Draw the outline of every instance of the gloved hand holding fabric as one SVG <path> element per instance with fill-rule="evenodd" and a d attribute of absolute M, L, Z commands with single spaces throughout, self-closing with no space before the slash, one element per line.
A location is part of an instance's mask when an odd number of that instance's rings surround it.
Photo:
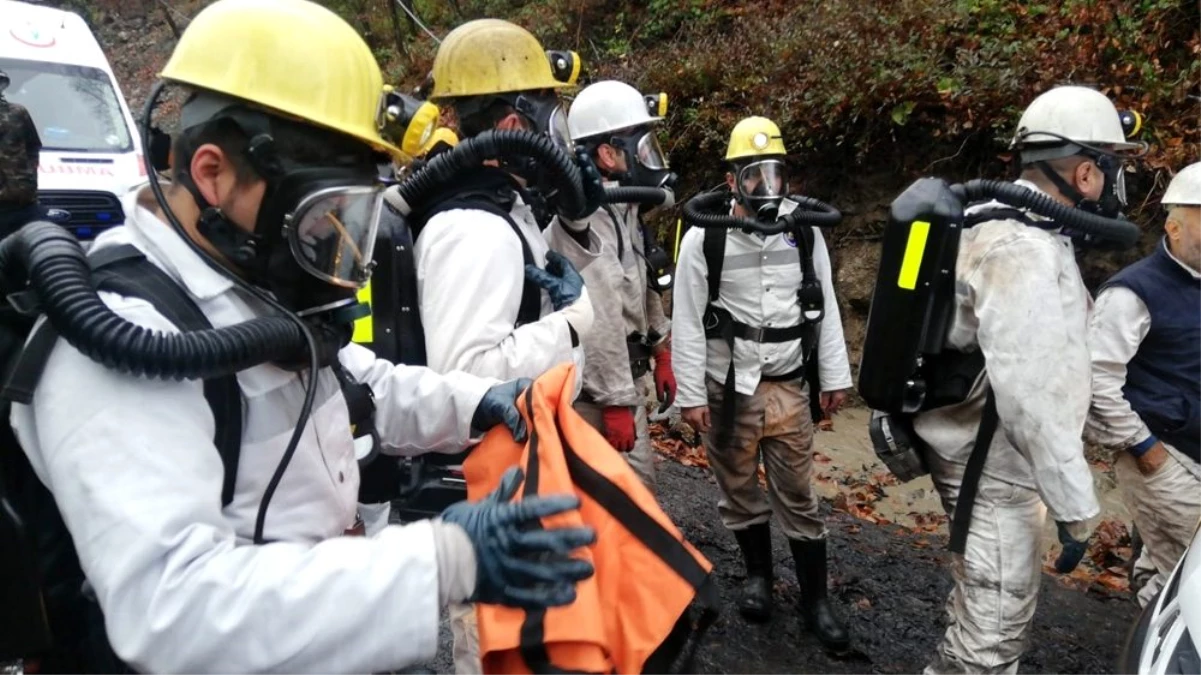
<path fill-rule="evenodd" d="M 547 291 L 555 311 L 561 310 L 573 304 L 581 297 L 584 286 L 584 280 L 569 260 L 561 254 L 552 250 L 546 254 L 546 270 L 528 264 L 525 269 L 526 277 Z"/>
<path fill-rule="evenodd" d="M 577 509 L 580 504 L 579 498 L 571 494 L 526 498 L 511 503 L 525 476 L 519 467 L 512 467 L 504 475 L 497 489 L 479 502 L 460 502 L 449 507 L 441 514 L 441 521 L 461 527 L 473 544 L 477 568 L 475 590 L 466 601 L 534 609 L 567 605 L 575 601 L 577 583 L 592 576 L 595 570 L 592 564 L 569 556 L 572 550 L 595 543 L 597 533 L 590 527 L 543 529 L 537 527 L 541 519 Z"/>
<path fill-rule="evenodd" d="M 659 413 L 665 412 L 671 406 L 674 401 L 677 386 L 672 368 L 671 353 L 669 346 L 654 354 L 654 378 L 657 396 L 660 403 Z"/>
<path fill-rule="evenodd" d="M 533 383 L 528 377 L 515 380 L 496 385 L 487 390 L 477 406 L 472 419 L 472 428 L 481 432 L 486 432 L 498 424 L 504 424 L 511 432 L 515 440 L 520 442 L 525 440 L 527 433 L 526 424 L 516 406 L 516 398 Z"/>
<path fill-rule="evenodd" d="M 625 406 L 611 406 L 602 409 L 602 417 L 605 439 L 617 450 L 622 453 L 633 451 L 636 435 L 634 415 L 630 408 Z"/>
<path fill-rule="evenodd" d="M 1056 522 L 1058 538 L 1063 548 L 1055 563 L 1055 570 L 1061 574 L 1068 574 L 1076 568 L 1086 553 L 1091 529 L 1086 521 L 1077 521 L 1068 523 Z"/>

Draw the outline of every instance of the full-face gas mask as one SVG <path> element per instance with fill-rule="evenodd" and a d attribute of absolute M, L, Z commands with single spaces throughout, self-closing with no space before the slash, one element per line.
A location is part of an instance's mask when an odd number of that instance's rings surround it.
<path fill-rule="evenodd" d="M 374 245 L 382 217 L 394 217 L 383 203 L 384 186 L 374 165 L 363 162 L 336 163 L 326 166 L 301 165 L 284 158 L 272 135 L 271 121 L 266 115 L 244 107 L 230 106 L 207 118 L 210 123 L 233 123 L 250 139 L 246 155 L 255 173 L 267 183 L 253 231 L 247 232 L 229 219 L 218 206 L 207 203 L 184 168 L 177 168 L 176 179 L 190 191 L 202 212 L 196 229 L 254 285 L 269 292 L 283 307 L 305 319 L 319 339 L 324 363 L 349 342 L 353 322 L 370 311 L 355 296 L 370 278 Z"/>
<path fill-rule="evenodd" d="M 534 93 L 525 92 L 512 96 L 500 96 L 533 125 L 531 131 L 545 135 L 566 152 L 571 153 L 573 145 L 568 128 L 566 113 L 561 102 L 554 93 Z M 544 182 L 542 169 L 534 159 L 529 157 L 504 158 L 500 164 L 508 171 L 536 185 Z M 489 101 L 479 101 L 474 106 L 459 109 L 460 115 L 472 114 L 477 110 L 497 100 L 493 98 Z"/>
<path fill-rule="evenodd" d="M 1044 161 L 1036 163 L 1039 169 L 1058 189 L 1066 197 L 1074 202 L 1075 208 L 1110 218 L 1118 217 L 1127 205 L 1127 197 L 1124 166 L 1120 158 L 1110 155 L 1085 151 L 1081 154 L 1093 162 L 1104 175 L 1104 182 L 1101 194 L 1098 199 L 1088 199 Z"/>
<path fill-rule="evenodd" d="M 778 159 L 762 159 L 735 167 L 735 195 L 737 200 L 753 217 L 762 222 L 773 222 L 777 219 L 779 207 L 787 193 L 788 185 L 786 164 Z"/>
<path fill-rule="evenodd" d="M 659 144 L 653 129 L 643 127 L 609 138 L 608 143 L 624 154 L 627 170 L 623 172 L 616 173 L 612 176 L 622 185 L 632 187 L 674 188 L 678 176 L 670 171 L 668 161 Z"/>
<path fill-rule="evenodd" d="M 517 96 L 513 104 L 515 110 L 530 120 L 534 126 L 534 131 L 545 134 L 562 147 L 569 153 L 573 146 L 567 122 L 567 115 L 559 98 L 554 93 L 544 94 L 521 93 Z"/>

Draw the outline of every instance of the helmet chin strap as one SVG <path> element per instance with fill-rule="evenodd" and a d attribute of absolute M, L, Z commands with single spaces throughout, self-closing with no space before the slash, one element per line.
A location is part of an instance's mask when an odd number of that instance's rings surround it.
<path fill-rule="evenodd" d="M 1073 202 L 1073 205 L 1078 205 L 1085 201 L 1086 197 L 1078 190 L 1055 171 L 1049 165 L 1046 161 L 1040 161 L 1035 164 L 1039 169 L 1056 187 L 1062 195 Z"/>
<path fill-rule="evenodd" d="M 212 205 L 200 192 L 194 181 L 186 171 L 178 171 L 174 179 L 189 192 L 200 211 L 200 215 L 196 225 L 196 231 L 202 236 L 224 257 L 236 266 L 241 273 L 252 275 L 261 242 L 261 237 L 240 227 L 228 218 L 219 206 Z"/>

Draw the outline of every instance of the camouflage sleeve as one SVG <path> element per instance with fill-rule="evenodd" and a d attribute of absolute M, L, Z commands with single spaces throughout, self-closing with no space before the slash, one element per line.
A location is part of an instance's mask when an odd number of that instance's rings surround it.
<path fill-rule="evenodd" d="M 27 156 L 31 157 L 36 162 L 39 154 L 42 147 L 42 143 L 35 124 L 27 109 L 23 106 L 16 105 L 12 106 L 19 112 L 17 114 L 20 119 L 26 146 Z"/>

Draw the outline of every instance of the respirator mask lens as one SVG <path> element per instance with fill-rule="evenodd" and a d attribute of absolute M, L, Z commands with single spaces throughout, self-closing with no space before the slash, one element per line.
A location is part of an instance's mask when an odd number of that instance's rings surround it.
<path fill-rule="evenodd" d="M 645 168 L 658 171 L 667 170 L 669 167 L 668 162 L 660 146 L 654 133 L 647 131 L 636 143 L 636 159 Z"/>
<path fill-rule="evenodd" d="M 383 204 L 383 188 L 379 186 L 351 186 L 322 189 L 306 196 L 288 217 L 288 236 L 291 250 L 302 269 L 325 282 L 345 288 L 361 288 L 368 281 L 372 266 L 372 257 Z"/>
<path fill-rule="evenodd" d="M 523 95 L 517 97 L 514 107 L 520 113 L 532 121 L 537 132 L 544 133 L 558 145 L 566 150 L 571 151 L 573 145 L 565 111 L 557 96 Z"/>
<path fill-rule="evenodd" d="M 573 144 L 567 122 L 567 117 L 563 108 L 561 105 L 556 105 L 551 112 L 548 120 L 546 132 L 556 144 L 569 151 L 571 150 Z"/>
<path fill-rule="evenodd" d="M 783 162 L 776 160 L 766 160 L 749 164 L 740 170 L 738 176 L 738 184 L 740 192 L 747 197 L 758 199 L 765 199 L 782 198 L 786 189 L 786 172 Z"/>

